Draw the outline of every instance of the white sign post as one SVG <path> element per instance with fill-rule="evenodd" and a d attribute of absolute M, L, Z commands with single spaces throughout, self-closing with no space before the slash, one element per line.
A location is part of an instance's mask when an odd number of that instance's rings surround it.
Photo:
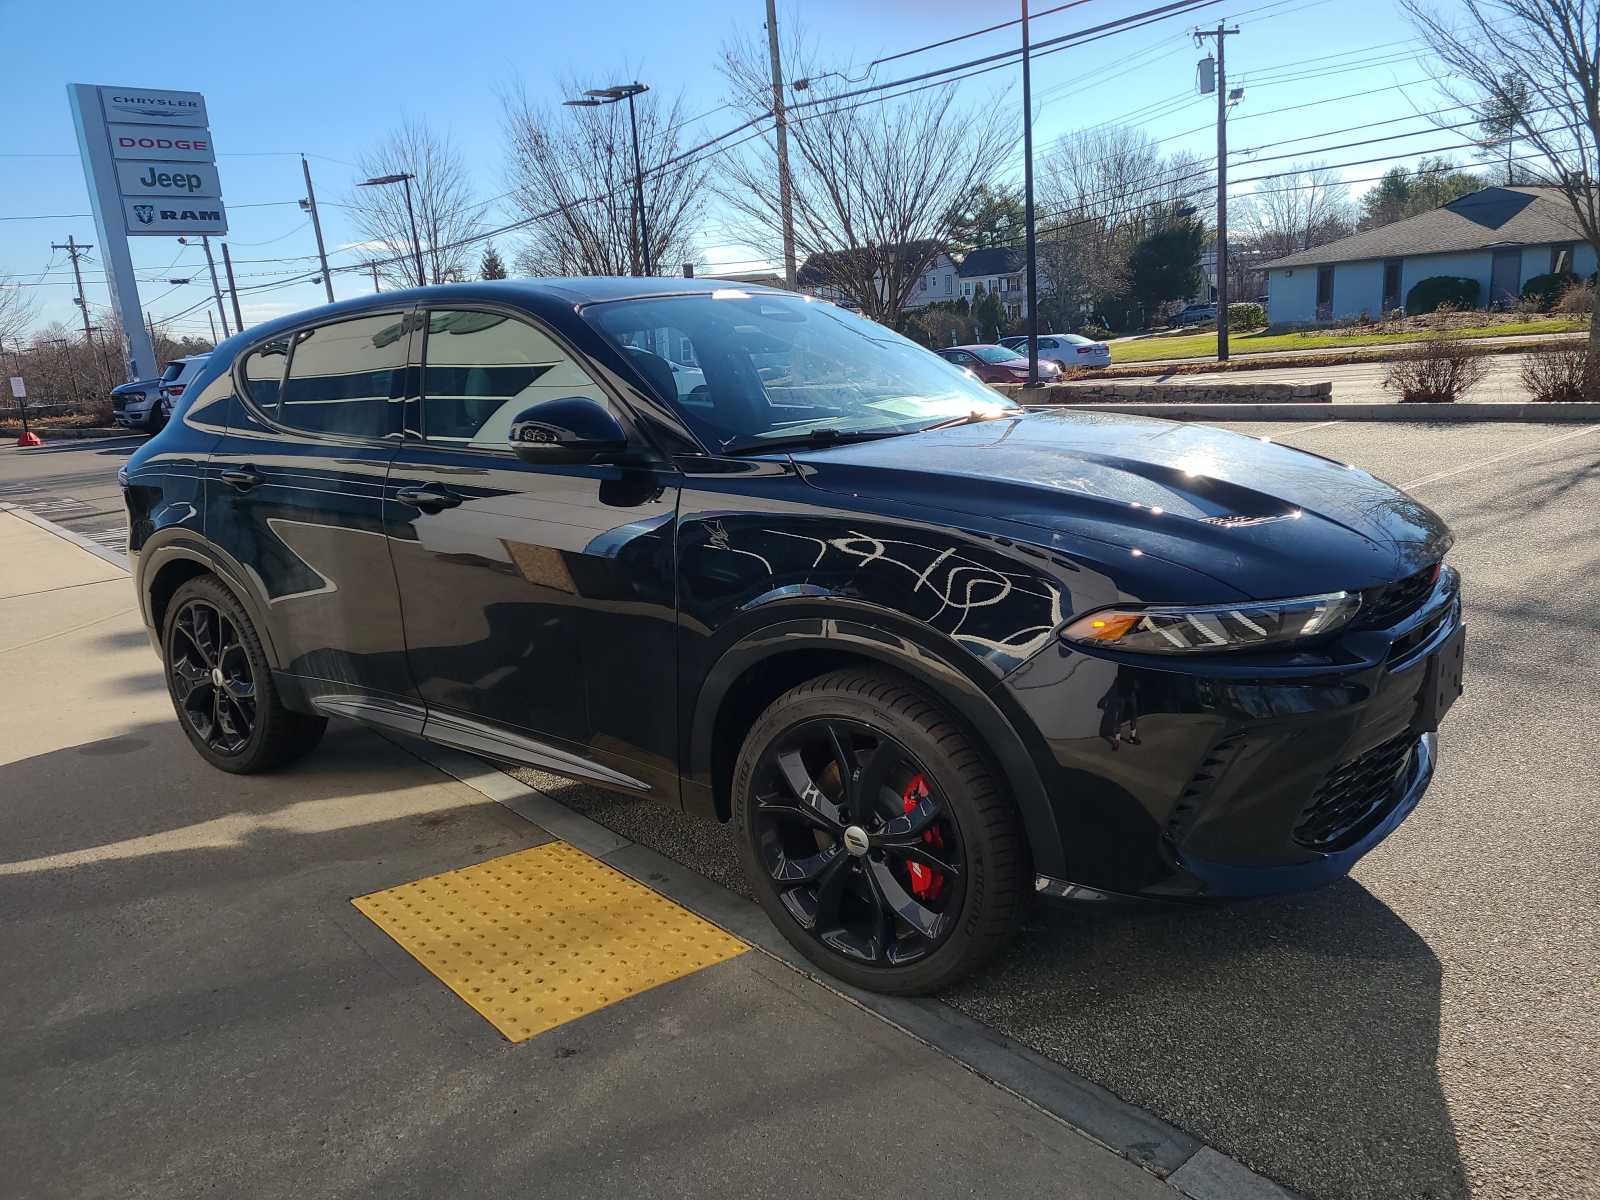
<path fill-rule="evenodd" d="M 153 347 L 144 322 L 127 239 L 132 236 L 226 235 L 227 224 L 204 97 L 194 92 L 71 84 L 68 92 L 114 310 L 128 343 L 131 379 L 154 379 L 157 367 Z"/>
<path fill-rule="evenodd" d="M 11 376 L 9 380 L 10 389 L 14 399 L 20 400 L 26 398 L 26 391 L 24 378 L 20 376 Z"/>

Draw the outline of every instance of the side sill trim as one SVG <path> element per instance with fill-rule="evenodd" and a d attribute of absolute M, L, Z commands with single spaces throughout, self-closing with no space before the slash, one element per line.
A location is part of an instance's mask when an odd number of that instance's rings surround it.
<path fill-rule="evenodd" d="M 415 736 L 423 736 L 427 712 L 420 706 L 368 696 L 335 694 L 315 696 L 310 701 L 312 707 L 329 716 L 337 716 Z"/>
<path fill-rule="evenodd" d="M 456 715 L 429 712 L 421 730 L 421 736 L 428 740 L 492 758 L 541 768 L 566 777 L 590 780 L 605 786 L 650 794 L 654 789 L 647 783 L 578 755 L 503 729 Z"/>

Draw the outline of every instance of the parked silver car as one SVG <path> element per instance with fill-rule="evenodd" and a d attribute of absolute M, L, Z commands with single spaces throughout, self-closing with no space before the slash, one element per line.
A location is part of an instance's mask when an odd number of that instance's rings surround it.
<path fill-rule="evenodd" d="M 1110 351 L 1106 344 L 1075 334 L 1040 334 L 1038 340 L 1040 360 L 1055 362 L 1064 370 L 1075 368 L 1104 367 L 1110 364 Z M 999 344 L 1026 356 L 1028 337 L 1019 335 L 1002 338 Z"/>

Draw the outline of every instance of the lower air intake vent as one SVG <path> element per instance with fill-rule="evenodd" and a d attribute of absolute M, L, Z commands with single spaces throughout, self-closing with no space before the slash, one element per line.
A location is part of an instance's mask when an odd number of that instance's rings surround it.
<path fill-rule="evenodd" d="M 1292 835 L 1302 846 L 1321 851 L 1339 850 L 1355 843 L 1383 818 L 1399 799 L 1402 782 L 1419 738 L 1408 731 L 1335 768 L 1324 780 L 1305 809 Z"/>

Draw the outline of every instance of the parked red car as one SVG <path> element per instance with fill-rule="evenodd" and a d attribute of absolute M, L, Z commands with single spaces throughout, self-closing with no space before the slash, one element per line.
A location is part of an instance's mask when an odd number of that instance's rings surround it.
<path fill-rule="evenodd" d="M 991 383 L 1018 383 L 1028 381 L 1028 360 L 1025 354 L 1019 355 L 1016 351 L 1000 345 L 968 345 L 945 348 L 937 351 L 943 358 L 970 371 L 981 381 Z M 1039 380 L 1052 382 L 1061 372 L 1060 366 L 1041 357 L 1038 366 Z"/>

